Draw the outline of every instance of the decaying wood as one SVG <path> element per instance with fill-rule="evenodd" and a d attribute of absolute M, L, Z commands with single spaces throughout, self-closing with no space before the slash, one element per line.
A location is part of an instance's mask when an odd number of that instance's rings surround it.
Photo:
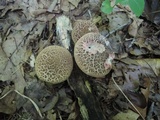
<path fill-rule="evenodd" d="M 74 71 L 73 69 L 73 72 L 69 80 L 68 81 L 69 84 L 71 88 L 74 92 L 78 100 L 78 105 L 79 103 L 80 110 L 83 120 L 107 120 L 103 114 L 98 101 L 96 99 L 94 95 L 91 90 L 85 83 L 89 82 L 87 80 L 87 79 L 86 75 L 80 71 L 76 66 Z"/>

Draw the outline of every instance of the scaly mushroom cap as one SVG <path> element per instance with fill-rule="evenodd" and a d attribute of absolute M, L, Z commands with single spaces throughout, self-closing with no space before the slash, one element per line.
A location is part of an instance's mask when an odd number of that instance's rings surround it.
<path fill-rule="evenodd" d="M 72 32 L 72 39 L 74 42 L 75 43 L 84 35 L 90 32 L 99 32 L 99 31 L 95 24 L 93 23 L 89 20 L 77 20 L 74 25 Z"/>
<path fill-rule="evenodd" d="M 36 73 L 40 80 L 41 80 L 55 84 L 65 81 L 70 75 L 72 71 L 73 67 L 73 62 L 72 57 L 69 51 L 66 49 L 62 47 L 58 46 L 49 46 L 42 50 L 38 55 L 35 62 L 35 69 Z"/>
<path fill-rule="evenodd" d="M 81 37 L 76 43 L 74 49 L 74 54 L 75 60 L 80 69 L 85 73 L 90 76 L 95 77 L 103 77 L 107 74 L 108 74 L 112 67 L 112 65 L 111 61 L 113 60 L 114 56 L 114 55 L 106 45 L 105 38 L 101 34 L 97 33 L 88 33 Z"/>

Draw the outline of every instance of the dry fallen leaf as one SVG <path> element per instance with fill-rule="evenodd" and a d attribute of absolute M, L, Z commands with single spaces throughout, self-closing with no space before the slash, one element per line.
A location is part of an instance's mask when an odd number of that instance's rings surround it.
<path fill-rule="evenodd" d="M 50 111 L 47 111 L 47 119 L 50 120 L 56 120 L 56 112 L 55 114 L 52 110 L 48 110 Z"/>
<path fill-rule="evenodd" d="M 16 97 L 16 93 L 14 92 L 9 92 L 11 93 L 6 93 L 6 96 L 4 95 L 6 97 L 0 98 L 0 112 L 8 114 L 13 114 L 16 110 L 16 103 L 15 99 Z"/>
<path fill-rule="evenodd" d="M 66 12 L 68 12 L 70 9 L 70 5 L 68 0 L 62 0 L 61 5 L 61 10 L 62 10 Z"/>
<path fill-rule="evenodd" d="M 160 74 L 160 69 L 159 71 L 160 67 L 160 59 L 141 59 L 135 60 L 128 58 L 124 59 L 121 59 L 121 61 L 129 65 L 129 64 L 136 65 L 140 66 L 141 71 L 143 75 L 153 77 L 159 76 Z"/>
<path fill-rule="evenodd" d="M 15 85 L 15 90 L 19 91 L 22 95 L 24 92 L 24 88 L 25 88 L 27 84 L 24 78 L 22 66 L 20 65 L 15 68 L 16 72 L 16 79 L 13 80 Z"/>
<path fill-rule="evenodd" d="M 137 120 L 139 116 L 138 114 L 130 110 L 125 111 L 127 112 L 120 112 L 111 119 L 115 120 Z"/>
<path fill-rule="evenodd" d="M 160 59 L 139 59 L 141 60 L 136 60 L 137 63 L 142 67 L 150 69 L 153 71 L 154 71 L 155 75 L 158 76 L 160 75 Z M 144 70 L 144 72 L 145 72 L 145 71 Z M 146 75 L 147 77 L 147 74 Z"/>
<path fill-rule="evenodd" d="M 76 7 L 77 7 L 80 1 L 81 0 L 67 0 Z"/>
<path fill-rule="evenodd" d="M 47 11 L 50 12 L 52 12 L 54 9 L 58 1 L 59 0 L 53 0 Z"/>
<path fill-rule="evenodd" d="M 145 48 L 149 50 L 149 51 L 153 51 L 151 47 L 151 45 L 145 43 L 146 40 L 142 39 L 144 38 L 140 38 L 138 39 L 133 43 L 136 45 L 140 47 L 141 48 Z"/>
<path fill-rule="evenodd" d="M 126 13 L 120 12 L 116 12 L 118 13 L 114 13 L 107 16 L 109 20 L 109 29 L 108 27 L 109 31 L 113 31 L 121 28 L 129 22 L 129 19 Z"/>
<path fill-rule="evenodd" d="M 7 56 L 5 52 L 3 51 L 1 47 L 0 48 L 0 80 L 4 81 L 9 80 L 13 80 L 15 77 L 14 71 L 15 71 L 13 67 L 13 65 L 10 61 L 10 60 Z"/>
<path fill-rule="evenodd" d="M 133 17 L 133 22 L 132 23 L 129 27 L 128 29 L 128 33 L 133 37 L 136 37 L 137 35 L 138 30 L 140 25 L 143 21 L 143 20 L 135 17 L 134 19 Z"/>

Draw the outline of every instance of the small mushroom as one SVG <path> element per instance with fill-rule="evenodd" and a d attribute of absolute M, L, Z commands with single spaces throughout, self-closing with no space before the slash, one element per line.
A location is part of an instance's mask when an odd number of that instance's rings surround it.
<path fill-rule="evenodd" d="M 55 84 L 60 83 L 66 80 L 70 75 L 72 71 L 73 67 L 73 62 L 72 57 L 69 51 L 66 49 L 62 47 L 58 46 L 54 45 L 56 46 L 51 46 L 47 47 L 40 52 L 37 57 L 35 63 L 35 70 L 38 77 L 41 80 Z"/>
<path fill-rule="evenodd" d="M 99 33 L 87 33 L 78 40 L 75 45 L 74 50 L 74 54 L 75 60 L 80 69 L 85 73 L 90 76 L 95 77 L 103 77 L 107 74 L 109 73 L 112 68 L 112 64 L 111 62 L 114 58 L 115 57 L 111 50 L 109 48 L 106 44 L 105 39 L 106 38 Z"/>
<path fill-rule="evenodd" d="M 77 20 L 74 25 L 72 32 L 72 39 L 75 44 L 83 35 L 84 35 L 90 32 L 99 32 L 99 31 L 95 24 L 90 21 L 92 20 Z"/>

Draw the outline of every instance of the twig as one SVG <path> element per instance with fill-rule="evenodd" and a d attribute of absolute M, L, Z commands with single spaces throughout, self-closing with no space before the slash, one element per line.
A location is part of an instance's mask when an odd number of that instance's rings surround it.
<path fill-rule="evenodd" d="M 1 97 L 0 98 L 1 99 L 2 99 L 8 95 L 10 93 L 14 91 L 15 92 L 21 96 L 29 100 L 34 106 L 41 118 L 43 118 L 43 117 L 38 106 L 37 105 L 32 99 L 22 94 L 16 90 L 11 90 L 9 91 L 4 95 Z"/>
<path fill-rule="evenodd" d="M 143 116 L 134 105 L 125 94 L 119 86 L 115 81 L 113 77 L 112 78 L 112 79 L 114 83 L 116 86 L 124 96 L 131 105 L 142 118 L 144 120 L 146 119 L 143 117 Z"/>

